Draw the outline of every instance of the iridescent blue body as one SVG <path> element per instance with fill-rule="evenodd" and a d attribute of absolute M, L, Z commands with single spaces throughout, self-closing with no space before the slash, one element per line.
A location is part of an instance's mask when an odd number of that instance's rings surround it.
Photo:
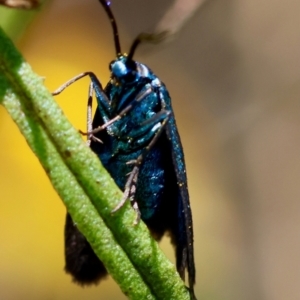
<path fill-rule="evenodd" d="M 183 279 L 186 271 L 188 271 L 189 285 L 193 296 L 193 288 L 195 281 L 195 273 L 193 247 L 193 231 L 183 151 L 174 117 L 169 94 L 165 86 L 151 70 L 143 64 L 132 61 L 128 64 L 126 56 L 120 55 L 110 66 L 112 72 L 110 81 L 104 90 L 94 73 L 86 73 L 91 79 L 98 105 L 93 122 L 93 128 L 102 128 L 95 135 L 102 143 L 91 139 L 91 148 L 98 156 L 121 190 L 125 190 L 129 182 L 128 195 L 136 210 L 147 225 L 155 238 L 159 240 L 166 231 L 170 233 L 172 242 L 176 250 L 176 263 L 178 271 Z M 89 244 L 73 224 L 68 214 L 65 231 L 66 241 L 66 271 L 73 275 L 74 280 L 82 284 L 87 284 L 99 281 L 106 274 L 106 270 L 93 252 Z M 130 181 L 128 174 L 133 173 L 136 168 L 136 179 Z"/>
<path fill-rule="evenodd" d="M 121 54 L 116 25 L 112 14 L 105 0 L 100 1 L 110 18 L 113 27 L 116 47 L 117 58 L 110 64 L 111 76 L 110 81 L 104 89 L 94 73 L 90 72 L 83 73 L 75 77 L 68 82 L 53 94 L 58 94 L 66 87 L 84 76 L 89 76 L 91 80 L 90 91 L 90 99 L 95 93 L 98 105 L 92 125 L 93 130 L 88 133 L 91 144 L 91 148 L 97 155 L 120 189 L 124 191 L 124 196 L 116 210 L 121 208 L 125 201 L 129 198 L 138 216 L 145 222 L 155 238 L 159 240 L 165 232 L 169 233 L 176 252 L 176 264 L 178 272 L 183 279 L 187 270 L 191 298 L 196 299 L 194 293 L 195 276 L 192 217 L 190 206 L 183 150 L 174 117 L 170 96 L 165 86 L 153 72 L 146 66 L 133 60 L 132 56 L 138 43 L 145 39 L 144 35 L 136 39 L 128 56 Z M 73 280 L 81 284 L 96 283 L 107 274 L 105 268 L 84 237 L 73 223 L 71 217 L 67 214 L 65 230 L 65 251 L 66 263 L 65 270 L 73 276 Z"/>
<path fill-rule="evenodd" d="M 126 115 L 106 128 L 106 132 L 99 132 L 98 136 L 104 143 L 92 142 L 91 147 L 98 156 L 103 164 L 110 173 L 119 187 L 124 190 L 128 175 L 134 167 L 126 162 L 137 159 L 142 153 L 162 127 L 162 122 L 168 118 L 165 130 L 145 156 L 140 167 L 134 200 L 137 201 L 143 221 L 150 222 L 160 212 L 164 199 L 170 190 L 169 181 L 172 176 L 173 189 L 177 190 L 177 180 L 174 172 L 173 177 L 168 171 L 170 167 L 174 170 L 171 153 L 175 150 L 181 164 L 183 178 L 180 181 L 186 183 L 182 149 L 176 127 L 171 105 L 169 94 L 165 87 L 153 73 L 144 64 L 136 63 L 137 67 L 134 79 L 129 82 L 118 83 L 113 80 L 107 85 L 104 91 L 108 99 L 108 106 L 101 91 L 95 88 L 98 101 L 98 110 L 95 116 L 93 127 L 97 127 L 119 115 L 124 108 L 136 101 L 136 96 L 146 94 Z M 169 134 L 170 141 L 174 141 L 177 148 L 172 149 L 172 145 L 165 133 Z M 117 60 L 125 63 L 126 57 L 121 57 Z M 172 132 L 171 126 L 175 127 Z"/>

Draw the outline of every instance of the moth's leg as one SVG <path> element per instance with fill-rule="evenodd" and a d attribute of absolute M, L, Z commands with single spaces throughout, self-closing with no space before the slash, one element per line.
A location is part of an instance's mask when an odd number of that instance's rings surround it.
<path fill-rule="evenodd" d="M 95 92 L 98 103 L 98 104 L 102 106 L 105 111 L 109 112 L 110 110 L 109 102 L 108 98 L 105 93 L 101 84 L 96 75 L 92 72 L 84 72 L 72 78 L 68 81 L 62 85 L 52 93 L 53 96 L 58 95 L 62 92 L 68 87 L 72 84 L 86 76 L 89 76 L 93 84 L 93 89 Z M 106 122 L 106 120 L 103 121 Z"/>
<path fill-rule="evenodd" d="M 63 84 L 53 92 L 52 93 L 53 96 L 59 95 L 61 93 L 68 87 L 77 81 L 87 76 L 89 76 L 94 85 L 99 87 L 102 91 L 103 90 L 102 86 L 96 75 L 92 72 L 88 71 L 79 74 L 75 76 Z M 108 104 L 108 99 L 107 102 Z"/>
<path fill-rule="evenodd" d="M 91 82 L 89 86 L 88 98 L 87 109 L 87 132 L 93 131 L 92 130 L 92 111 L 93 93 L 94 89 L 93 88 L 93 83 Z M 98 142 L 101 142 L 101 140 L 95 137 L 91 134 L 87 136 L 87 145 L 90 146 L 92 139 L 97 139 Z"/>
<path fill-rule="evenodd" d="M 110 112 L 110 107 L 108 98 L 105 93 L 100 82 L 96 76 L 93 72 L 84 72 L 72 78 L 68 81 L 62 85 L 52 93 L 53 96 L 58 95 L 64 91 L 68 87 L 72 84 L 84 77 L 89 76 L 91 80 L 89 87 L 88 97 L 87 116 L 87 129 L 88 135 L 80 131 L 82 134 L 87 135 L 87 143 L 90 145 L 91 140 L 101 142 L 101 140 L 97 138 L 93 135 L 92 128 L 92 104 L 93 92 L 95 92 L 98 104 L 98 108 L 104 123 L 110 120 L 109 114 Z"/>
<path fill-rule="evenodd" d="M 93 77 L 97 78 L 93 72 L 84 72 L 75 76 L 63 84 L 53 92 L 52 93 L 53 96 L 59 95 L 62 92 L 69 86 L 75 82 L 86 76 Z"/>
<path fill-rule="evenodd" d="M 133 165 L 133 169 L 130 173 L 125 185 L 123 197 L 120 202 L 115 208 L 112 212 L 114 212 L 121 208 L 125 203 L 128 198 L 131 202 L 133 207 L 137 214 L 137 216 L 134 222 L 135 226 L 139 222 L 141 214 L 136 201 L 135 202 L 136 185 L 138 177 L 140 167 L 142 164 L 143 160 L 155 144 L 159 138 L 165 127 L 168 121 L 171 112 L 167 111 L 162 111 L 162 114 L 158 113 L 156 117 L 154 116 L 151 121 L 147 120 L 147 122 L 149 121 L 152 126 L 161 122 L 161 124 L 155 131 L 154 135 L 148 144 L 143 150 L 136 160 L 132 160 L 127 162 L 128 165 Z"/>
<path fill-rule="evenodd" d="M 139 167 L 135 166 L 131 172 L 129 173 L 129 177 L 125 185 L 125 190 L 123 194 L 123 197 L 119 203 L 112 211 L 112 213 L 116 212 L 117 211 L 124 205 L 127 200 L 128 198 L 132 204 L 132 206 L 136 213 L 136 218 L 134 222 L 134 225 L 138 224 L 140 220 L 141 214 L 137 203 L 134 199 L 134 197 L 136 189 L 136 185 L 139 171 Z M 127 183 L 130 182 L 130 184 Z"/>

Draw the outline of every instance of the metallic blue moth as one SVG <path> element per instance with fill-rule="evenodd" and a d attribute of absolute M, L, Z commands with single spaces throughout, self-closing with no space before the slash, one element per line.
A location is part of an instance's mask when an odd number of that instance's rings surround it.
<path fill-rule="evenodd" d="M 176 253 L 176 267 L 183 280 L 187 271 L 191 298 L 195 299 L 194 290 L 195 274 L 192 215 L 190 206 L 184 155 L 174 116 L 169 93 L 165 86 L 155 74 L 145 65 L 133 60 L 133 55 L 140 42 L 155 40 L 155 35 L 143 34 L 139 35 L 133 43 L 128 55 L 122 53 L 118 36 L 117 25 L 108 3 L 104 0 L 99 0 L 108 15 L 112 25 L 117 58 L 110 63 L 111 79 L 103 90 L 101 83 L 92 72 L 82 73 L 70 80 L 52 94 L 57 95 L 68 86 L 84 76 L 89 76 L 91 80 L 89 101 L 96 95 L 98 105 L 93 122 L 88 121 L 88 136 L 91 148 L 97 155 L 116 183 L 124 192 L 124 197 L 114 211 L 118 210 L 129 198 L 137 215 L 136 224 L 141 218 L 146 224 L 154 237 L 158 240 L 168 231 Z M 108 274 L 105 267 L 95 254 L 85 238 L 73 223 L 71 217 L 67 213 L 65 231 L 65 255 L 66 263 L 65 270 L 73 276 L 73 280 L 81 285 L 95 283 Z"/>

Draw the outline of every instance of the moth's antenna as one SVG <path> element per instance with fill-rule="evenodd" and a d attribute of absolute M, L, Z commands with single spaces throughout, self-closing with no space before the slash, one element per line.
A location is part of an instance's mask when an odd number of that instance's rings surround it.
<path fill-rule="evenodd" d="M 130 49 L 129 53 L 127 57 L 128 61 L 131 60 L 132 60 L 134 54 L 137 47 L 141 42 L 142 41 L 141 36 L 142 35 L 138 35 L 133 42 Z"/>
<path fill-rule="evenodd" d="M 140 43 L 144 42 L 153 43 L 159 43 L 165 39 L 168 35 L 168 33 L 167 31 L 163 31 L 159 33 L 142 33 L 137 36 L 133 42 L 130 49 L 129 53 L 127 57 L 128 60 L 132 60 L 134 54 L 136 49 Z"/>
<path fill-rule="evenodd" d="M 110 20 L 110 22 L 112 26 L 114 39 L 116 54 L 118 57 L 121 53 L 121 48 L 120 43 L 118 30 L 117 26 L 116 21 L 110 7 L 111 2 L 104 0 L 99 0 L 100 4 L 101 3 L 105 10 Z"/>

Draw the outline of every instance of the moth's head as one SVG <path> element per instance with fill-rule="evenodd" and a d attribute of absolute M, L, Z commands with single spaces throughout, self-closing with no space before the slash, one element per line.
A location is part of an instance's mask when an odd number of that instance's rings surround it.
<path fill-rule="evenodd" d="M 110 70 L 112 74 L 113 75 L 111 75 L 114 80 L 115 78 L 117 82 L 124 83 L 124 82 L 128 83 L 133 82 L 136 80 L 137 76 L 137 66 L 135 62 L 124 55 L 119 55 L 116 60 L 115 60 L 110 63 Z"/>
<path fill-rule="evenodd" d="M 116 22 L 112 12 L 110 8 L 110 2 L 106 0 L 99 0 L 106 12 L 109 18 L 112 27 L 116 53 L 117 57 L 115 60 L 110 63 L 111 79 L 115 82 L 119 84 L 126 84 L 135 82 L 138 78 L 137 65 L 134 61 L 133 58 L 134 53 L 138 45 L 141 41 L 140 37 L 137 37 L 134 41 L 132 45 L 128 55 L 122 54 L 121 49 L 118 30 Z"/>

